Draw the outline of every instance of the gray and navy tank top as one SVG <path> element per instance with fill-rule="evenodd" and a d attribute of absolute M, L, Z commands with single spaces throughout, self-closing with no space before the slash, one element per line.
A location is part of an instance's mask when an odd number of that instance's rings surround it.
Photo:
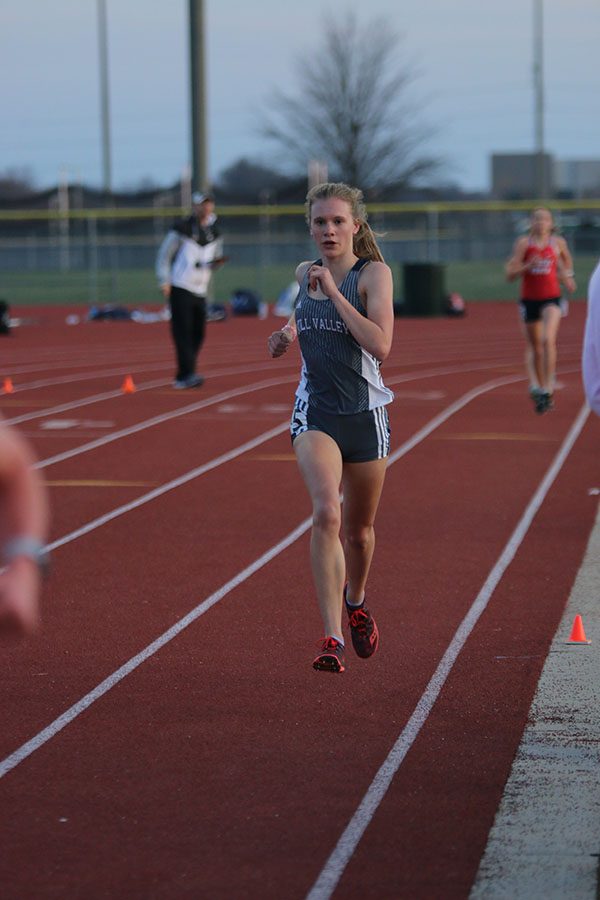
<path fill-rule="evenodd" d="M 295 318 L 302 361 L 300 381 L 296 393 L 296 398 L 329 414 L 353 414 L 381 407 L 391 402 L 395 395 L 384 385 L 380 372 L 380 362 L 356 341 L 330 299 L 315 299 L 308 295 L 308 269 L 299 290 L 295 311 Z M 367 313 L 361 301 L 358 288 L 359 274 L 369 259 L 359 259 L 347 274 L 339 288 L 341 294 L 365 317 Z"/>

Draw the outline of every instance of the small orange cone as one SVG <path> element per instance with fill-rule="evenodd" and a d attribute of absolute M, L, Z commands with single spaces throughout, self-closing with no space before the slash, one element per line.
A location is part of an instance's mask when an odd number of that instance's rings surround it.
<path fill-rule="evenodd" d="M 134 393 L 136 390 L 136 388 L 132 378 L 129 374 L 125 379 L 122 386 L 122 393 Z"/>
<path fill-rule="evenodd" d="M 567 643 L 589 644 L 592 642 L 586 638 L 581 615 L 577 614 L 574 619 L 570 637 Z"/>
<path fill-rule="evenodd" d="M 3 393 L 9 394 L 14 392 L 13 384 L 11 378 L 4 378 L 3 387 Z"/>

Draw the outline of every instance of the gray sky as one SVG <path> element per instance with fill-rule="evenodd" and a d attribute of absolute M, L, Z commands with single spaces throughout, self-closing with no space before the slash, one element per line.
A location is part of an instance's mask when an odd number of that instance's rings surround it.
<path fill-rule="evenodd" d="M 302 59 L 310 66 L 311 53 L 320 47 L 320 27 L 327 16 L 343 17 L 353 8 L 362 23 L 381 16 L 400 37 L 399 54 L 418 74 L 409 94 L 422 109 L 422 120 L 437 131 L 426 149 L 448 160 L 443 179 L 473 190 L 488 189 L 490 152 L 531 151 L 534 147 L 532 55 L 533 0 L 375 0 L 360 4 L 352 0 L 253 0 L 205 0 L 207 41 L 209 164 L 212 178 L 241 157 L 267 161 L 273 152 L 257 131 L 257 117 L 275 85 L 288 90 L 296 85 L 295 60 Z M 96 0 L 0 0 L 0 63 L 3 87 L 0 98 L 0 173 L 14 167 L 28 168 L 40 188 L 55 184 L 62 169 L 72 179 L 100 186 L 102 178 L 96 16 Z M 113 180 L 116 189 L 137 184 L 146 176 L 162 184 L 176 180 L 189 162 L 187 0 L 108 0 Z M 597 63 L 600 39 L 600 0 L 544 0 L 545 38 L 546 149 L 560 159 L 600 158 L 600 68 Z"/>

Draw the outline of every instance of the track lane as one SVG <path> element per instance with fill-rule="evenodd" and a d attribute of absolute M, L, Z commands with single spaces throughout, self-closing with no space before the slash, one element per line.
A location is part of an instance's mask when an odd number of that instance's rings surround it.
<path fill-rule="evenodd" d="M 296 374 L 286 376 L 283 371 L 276 381 L 283 387 L 272 404 L 263 402 L 261 410 L 253 408 L 248 421 L 242 421 L 242 416 L 223 416 L 228 398 L 237 402 L 255 388 L 247 385 L 209 398 L 203 393 L 199 402 L 172 409 L 172 402 L 165 403 L 167 411 L 120 430 L 110 431 L 101 437 L 39 461 L 39 469 L 58 465 L 50 475 L 52 485 L 63 486 L 72 494 L 69 483 L 104 487 L 95 494 L 108 502 L 124 490 L 133 500 L 135 483 L 155 485 L 157 473 L 174 477 L 186 465 L 197 467 L 198 462 L 222 451 L 241 435 L 250 440 L 252 417 L 258 426 L 270 424 L 279 417 L 273 414 L 289 407 L 289 391 L 285 382 L 295 382 Z M 394 387 L 440 376 L 452 376 L 451 382 L 456 382 L 452 390 L 455 394 L 463 382 L 459 376 L 495 368 L 494 364 L 477 365 L 441 366 L 422 372 L 410 372 L 390 377 L 389 382 Z M 179 417 L 185 418 L 175 432 L 171 431 L 167 448 L 158 434 L 149 441 L 144 432 L 159 425 L 168 425 Z M 55 526 L 66 528 L 83 501 L 77 500 L 66 507 L 62 504 L 55 504 L 59 511 L 55 518 Z M 127 404 L 127 411 L 139 414 L 154 407 L 156 398 L 150 396 L 144 400 L 144 408 L 138 399 Z M 55 444 L 74 444 L 79 430 L 53 431 Z M 214 418 L 215 427 L 206 419 L 206 410 L 216 405 L 218 409 Z M 91 460 L 75 458 L 94 450 L 98 451 Z M 126 438 L 128 447 L 107 447 Z M 194 430 L 202 428 L 202 442 L 195 439 Z M 102 409 L 106 417 L 112 415 L 110 406 Z M 258 389 L 261 384 L 272 386 L 272 381 L 254 383 Z M 122 416 L 126 408 L 120 402 L 117 407 Z M 93 491 L 88 490 L 86 500 L 93 499 Z M 177 446 L 177 455 L 169 451 L 172 446 Z M 63 516 L 68 510 L 70 518 L 66 523 Z M 415 423 L 409 415 L 408 424 L 411 428 Z M 115 482 L 115 490 L 109 490 L 111 481 Z M 440 401 L 444 398 L 445 390 L 438 395 Z M 421 412 L 428 413 L 427 403 Z"/>
<path fill-rule="evenodd" d="M 267 578 L 252 579 L 251 590 L 237 597 L 245 614 L 235 616 L 245 638 L 225 670 L 222 655 L 231 638 L 231 611 L 219 605 L 204 622 L 201 635 L 190 631 L 133 677 L 127 689 L 127 718 L 117 696 L 105 699 L 92 720 L 63 735 L 59 746 L 41 751 L 56 780 L 47 814 L 32 826 L 53 859 L 60 860 L 63 837 L 47 816 L 59 811 L 68 821 L 70 867 L 57 866 L 57 891 L 76 883 L 93 867 L 99 892 L 120 883 L 129 893 L 142 890 L 144 872 L 155 871 L 155 856 L 162 844 L 156 895 L 166 897 L 177 887 L 205 896 L 225 897 L 230 890 L 250 896 L 304 896 L 303 883 L 323 857 L 324 843 L 359 798 L 370 760 L 383 752 L 402 718 L 410 715 L 411 701 L 422 682 L 424 663 L 435 666 L 439 643 L 431 629 L 431 610 L 403 608 L 404 625 L 399 644 L 390 630 L 398 615 L 393 594 L 385 603 L 381 567 L 375 588 L 384 619 L 387 651 L 373 670 L 353 660 L 347 682 L 317 680 L 307 667 L 306 651 L 314 634 L 314 610 L 306 623 L 302 585 L 289 585 L 287 574 L 306 565 L 306 545 L 291 548 L 292 558 L 280 558 Z M 457 853 L 453 830 L 438 833 L 436 814 L 429 805 L 418 821 L 406 816 L 437 791 L 438 806 L 446 816 L 464 808 L 476 820 L 472 789 L 481 789 L 468 775 L 456 791 L 442 788 L 442 781 L 450 777 L 453 754 L 474 760 L 469 744 L 449 745 L 449 734 L 474 717 L 473 727 L 482 727 L 471 707 L 464 709 L 464 683 L 459 691 L 455 726 L 445 712 L 424 755 L 433 754 L 426 769 L 417 758 L 402 786 L 401 802 L 386 810 L 384 833 L 374 834 L 376 868 L 371 857 L 357 865 L 346 896 L 356 896 L 357 885 L 365 896 L 388 896 L 398 883 L 399 838 L 415 833 L 425 841 L 429 859 L 407 857 L 401 869 L 421 871 L 421 884 L 411 896 L 431 896 L 430 866 L 438 879 L 456 878 L 447 869 L 441 874 L 432 849 L 446 861 Z M 271 664 L 271 641 L 292 631 L 287 668 Z M 158 726 L 165 715 L 165 701 L 178 711 L 167 730 Z M 103 844 L 91 846 L 85 834 L 102 826 Z M 72 792 L 93 771 L 95 780 L 75 798 Z M 24 785 L 19 776 L 9 808 L 13 811 Z M 283 610 L 276 588 L 286 585 L 287 604 Z M 311 775 L 296 790 L 299 769 Z M 446 896 L 465 896 L 464 892 L 449 888 Z M 409 665 L 418 653 L 418 671 Z M 228 688 L 224 697 L 222 687 L 226 671 Z M 328 815 L 315 815 L 324 803 Z M 141 861 L 132 872 L 131 856 Z M 151 834 L 142 825 L 154 821 Z M 229 871 L 224 889 L 223 867 Z M 18 846 L 16 860 L 26 852 Z M 177 833 L 177 845 L 168 837 Z M 160 808 L 160 821 L 152 816 Z"/>
<path fill-rule="evenodd" d="M 69 883 L 69 874 L 74 876 L 73 884 L 81 884 L 91 866 L 97 873 L 96 887 L 123 884 L 141 889 L 140 872 L 127 872 L 126 856 L 138 852 L 141 838 L 148 871 L 155 873 L 158 895 L 169 896 L 168 891 L 174 887 L 186 888 L 193 882 L 197 890 L 214 888 L 215 892 L 206 896 L 218 896 L 223 884 L 223 866 L 231 869 L 231 859 L 238 863 L 242 882 L 250 891 L 263 889 L 263 896 L 274 896 L 278 884 L 297 886 L 298 869 L 310 872 L 323 854 L 323 826 L 314 820 L 314 811 L 318 806 L 319 788 L 327 801 L 328 816 L 325 825 L 325 839 L 331 830 L 331 820 L 343 822 L 348 806 L 360 794 L 346 782 L 349 773 L 359 782 L 364 781 L 363 766 L 357 773 L 355 759 L 360 757 L 361 748 L 351 731 L 362 723 L 352 705 L 353 691 L 321 683 L 316 687 L 306 670 L 306 643 L 312 638 L 315 619 L 314 603 L 309 597 L 310 625 L 291 608 L 293 603 L 303 604 L 302 585 L 290 584 L 288 572 L 300 572 L 306 563 L 306 546 L 290 549 L 292 556 L 275 562 L 270 567 L 271 580 L 253 579 L 252 592 L 244 597 L 243 648 L 262 647 L 265 629 L 271 625 L 280 636 L 293 635 L 289 661 L 290 668 L 298 666 L 298 679 L 267 665 L 260 655 L 254 657 L 251 683 L 247 678 L 247 664 L 228 674 L 230 690 L 238 694 L 226 700 L 223 710 L 217 712 L 212 705 L 213 698 L 221 693 L 223 648 L 232 637 L 240 634 L 240 619 L 219 606 L 204 622 L 200 655 L 197 635 L 191 633 L 178 639 L 178 647 L 165 651 L 157 665 L 129 690 L 143 701 L 143 712 L 133 716 L 136 732 L 142 735 L 141 742 L 132 747 L 130 734 L 123 721 L 113 734 L 100 733 L 98 747 L 111 747 L 109 752 L 102 752 L 94 770 L 94 757 L 82 750 L 81 739 L 89 735 L 88 728 L 71 738 L 65 734 L 74 759 L 81 760 L 82 767 L 74 774 L 67 766 L 67 757 L 52 749 L 49 759 L 51 768 L 58 773 L 59 785 L 53 793 L 53 799 L 73 810 L 74 833 L 70 829 L 67 852 L 69 872 L 65 870 L 64 846 L 58 846 L 64 838 L 59 828 L 54 841 L 49 832 L 50 823 L 47 819 L 35 826 L 41 840 L 46 840 L 50 857 L 59 860 L 57 885 Z M 274 787 L 268 800 L 251 789 L 268 782 L 270 773 L 276 773 L 275 785 L 294 784 L 300 765 L 317 779 L 307 802 L 282 794 L 282 787 Z M 429 662 L 441 642 L 430 625 L 431 617 L 424 623 L 421 618 L 427 611 L 421 607 L 410 632 L 412 640 L 404 646 L 404 658 L 414 658 L 414 643 L 420 648 L 424 647 Z M 198 705 L 217 722 L 226 721 L 232 741 L 223 760 L 223 742 L 215 736 L 214 748 L 208 746 L 202 722 L 195 722 Z M 172 734 L 162 733 L 150 736 L 147 725 L 162 721 L 166 672 L 176 682 L 169 682 L 168 696 L 182 718 Z M 103 783 L 113 785 L 105 798 L 84 789 L 83 804 L 70 804 L 70 791 L 84 779 L 87 761 Z M 387 707 L 386 700 L 402 701 L 396 716 L 409 714 L 396 686 L 392 692 L 387 683 L 381 697 L 381 683 L 367 685 L 366 705 L 371 700 L 371 709 L 382 712 Z M 454 515 L 458 517 L 466 510 L 469 517 L 482 504 L 493 502 L 495 485 L 486 485 L 486 491 L 480 489 L 466 499 L 459 490 L 454 505 Z M 391 733 L 387 718 L 368 722 L 365 738 L 375 757 L 380 750 Z M 423 486 L 424 471 L 437 473 L 442 457 L 434 453 L 435 463 L 409 466 L 400 489 L 400 497 L 405 496 L 406 483 Z M 398 565 L 398 552 L 392 547 L 387 569 L 379 563 L 379 554 L 389 552 L 380 540 L 373 589 L 384 589 L 385 573 Z M 459 553 L 454 566 L 446 572 L 446 586 L 450 575 L 460 575 L 461 585 L 480 568 L 480 560 L 462 560 Z M 134 822 L 147 821 L 158 804 L 169 823 L 162 832 L 157 822 L 152 835 L 140 836 Z M 248 824 L 237 820 L 235 810 L 225 826 L 226 795 L 234 783 L 238 788 L 234 809 L 249 809 L 253 820 Z M 256 722 L 250 716 L 259 695 L 260 711 L 274 727 L 268 729 L 267 742 L 271 747 L 273 740 L 286 761 L 282 762 L 266 748 L 260 752 L 266 736 L 261 733 L 262 714 Z M 341 773 L 318 772 L 318 765 L 323 763 L 323 744 L 336 748 L 346 740 L 349 744 L 334 759 Z M 416 578 L 425 590 L 438 579 L 434 563 L 425 563 L 423 572 L 408 566 L 408 580 Z M 103 822 L 107 846 L 99 848 L 84 839 L 84 826 L 95 827 Z M 198 785 L 183 779 L 189 790 L 189 798 L 181 795 L 182 769 L 188 773 L 210 772 L 209 784 Z M 197 829 L 198 809 L 202 809 L 203 847 L 207 844 L 215 857 L 194 861 L 198 854 Z M 271 579 L 286 588 L 291 615 L 282 615 L 280 598 L 272 591 Z M 480 408 L 475 432 L 481 434 L 500 430 L 497 418 L 490 424 Z M 202 686 L 186 704 L 185 695 L 189 690 L 190 662 Z M 558 421 L 549 419 L 535 425 L 544 431 L 550 449 Z M 450 539 L 444 553 L 465 546 L 465 531 L 462 527 Z M 111 702 L 103 721 L 108 726 L 121 721 L 118 710 Z M 162 763 L 170 758 L 178 745 L 190 749 L 172 767 Z M 334 699 L 341 692 L 341 707 L 333 722 L 326 720 Z M 167 780 L 148 791 L 146 782 L 149 771 Z M 382 603 L 382 613 L 388 620 L 388 632 L 395 613 L 392 605 Z M 391 520 L 382 517 L 382 524 L 397 529 L 398 510 L 394 508 Z M 476 552 L 486 551 L 485 528 L 476 542 Z M 377 673 L 398 680 L 398 671 L 395 665 Z M 182 842 L 177 847 L 168 839 L 172 829 L 179 834 Z M 423 520 L 421 558 L 425 560 L 426 524 Z M 163 853 L 161 862 L 154 863 L 150 845 Z M 521 434 L 527 432 L 525 416 L 517 414 Z M 310 741 L 305 730 L 308 725 L 317 732 L 315 742 Z M 430 476 L 426 483 L 431 496 L 436 497 L 435 486 Z M 299 715 L 304 723 L 298 742 L 298 725 L 292 718 Z M 453 478 L 451 459 L 443 471 L 446 478 Z M 273 678 L 282 696 L 271 698 Z M 475 461 L 477 444 L 473 440 L 468 451 Z M 494 472 L 502 484 L 507 480 L 501 468 Z M 282 817 L 286 822 L 286 833 L 282 836 L 278 823 Z M 115 824 L 113 812 L 121 809 L 121 820 Z M 88 852 L 84 858 L 76 857 L 75 848 Z M 315 829 L 315 834 L 306 834 L 306 821 Z M 290 873 L 290 859 L 297 865 L 294 877 Z M 292 709 L 288 708 L 290 695 L 297 699 Z M 502 504 L 519 501 L 515 498 L 502 498 Z M 151 678 L 153 687 L 149 695 L 146 678 Z M 455 432 L 466 435 L 468 428 L 455 428 Z M 518 482 L 513 459 L 510 471 Z M 214 647 L 207 646 L 211 638 L 218 639 Z M 192 731 L 186 736 L 184 729 L 188 722 Z M 434 602 L 440 597 L 434 583 Z M 111 868 L 111 851 L 117 866 Z M 192 751 L 191 747 L 200 748 L 199 756 Z M 243 773 L 250 782 L 239 781 Z M 409 677 L 407 691 L 413 694 Z M 334 790 L 328 790 L 333 775 Z M 62 773 L 65 790 L 60 787 Z M 459 572 L 459 562 L 466 572 Z M 351 687 L 358 687 L 355 677 Z M 135 787 L 141 792 L 136 799 Z M 16 859 L 23 858 L 19 849 Z M 523 467 L 531 467 L 531 459 Z M 256 595 L 262 600 L 257 606 Z M 317 708 L 326 704 L 327 710 Z M 396 481 L 390 477 L 388 485 Z M 518 408 L 513 399 L 513 410 Z M 123 778 L 123 767 L 128 778 Z"/>
<path fill-rule="evenodd" d="M 519 551 L 532 524 L 582 431 L 590 414 L 589 408 L 585 405 L 576 418 L 557 455 L 554 459 L 483 585 L 456 631 L 412 714 L 371 783 L 354 815 L 344 831 L 308 895 L 307 900 L 328 900 L 338 884 L 372 820 L 376 815 L 397 773 L 426 723 L 461 653 L 487 607 L 498 585 Z"/>
<path fill-rule="evenodd" d="M 499 380 L 484 385 L 479 388 L 469 392 L 460 400 L 453 404 L 444 412 L 433 418 L 427 427 L 422 428 L 407 441 L 405 445 L 394 453 L 390 460 L 392 464 L 405 453 L 409 452 L 423 440 L 442 423 L 465 405 L 469 403 L 481 393 L 494 388 L 500 384 L 514 380 L 514 376 Z M 203 486 L 199 494 L 204 502 L 204 508 L 211 510 L 212 515 L 206 526 L 214 534 L 225 534 L 226 524 L 230 519 L 231 511 L 227 506 L 219 505 L 217 499 L 222 488 L 222 479 L 214 485 Z M 140 531 L 140 527 L 128 522 L 123 525 L 118 524 L 122 533 L 121 538 L 112 531 L 109 537 L 104 539 L 100 534 L 100 548 L 103 540 L 109 540 L 118 547 L 124 547 L 128 548 L 131 544 L 131 540 L 128 536 L 130 531 L 133 530 L 134 535 Z M 92 523 L 86 528 L 81 529 L 54 542 L 49 546 L 57 548 L 69 543 L 100 527 L 108 522 L 112 523 L 114 519 L 109 517 Z M 164 497 L 159 515 L 161 520 L 174 521 L 177 516 L 176 512 L 165 514 Z M 195 574 L 193 583 L 207 584 L 207 572 Z M 237 524 L 238 528 L 237 533 L 249 533 L 251 527 L 250 522 L 246 525 L 238 520 Z M 250 485 L 250 478 L 238 475 L 233 483 Z M 176 508 L 180 501 L 176 496 L 166 498 L 171 506 Z M 144 511 L 139 508 L 141 504 L 132 507 L 138 520 Z M 131 511 L 131 507 L 126 507 L 115 512 L 116 517 Z M 153 501 L 156 497 L 156 492 L 151 492 L 147 497 L 147 502 Z M 268 495 L 262 498 L 268 511 L 270 501 Z M 223 522 L 220 526 L 217 522 L 215 514 L 218 511 Z M 287 422 L 276 430 L 280 433 L 287 429 Z M 138 570 L 140 563 L 132 563 L 134 572 Z M 121 570 L 117 568 L 116 573 L 119 578 L 123 577 Z M 79 635 L 81 627 L 74 627 L 74 633 Z M 150 546 L 155 546 L 156 538 L 154 542 L 149 534 Z M 278 526 L 276 521 L 275 529 L 272 533 L 275 538 Z M 279 495 L 283 496 L 283 486 L 279 487 Z M 198 476 L 195 471 L 190 477 L 194 479 Z M 177 563 L 172 559 L 170 564 L 171 568 Z M 197 514 L 195 509 L 192 514 L 192 521 Z M 214 492 L 214 500 L 211 500 L 210 491 Z M 298 491 L 297 481 L 294 485 L 294 491 Z M 232 549 L 230 545 L 228 556 L 232 556 Z M 55 602 L 53 608 L 56 615 L 57 607 Z M 91 555 L 94 558 L 95 552 L 92 548 Z M 98 544 L 98 537 L 94 535 L 94 539 Z M 89 560 L 90 554 L 88 550 L 87 559 Z M 48 600 L 52 605 L 52 597 Z M 215 462 L 210 468 L 214 468 Z M 256 510 L 250 510 L 251 514 Z M 148 527 L 145 531 L 148 535 Z M 96 578 L 100 577 L 97 572 Z M 244 448 L 241 452 L 246 452 Z M 172 485 L 176 487 L 181 485 Z M 263 532 L 265 527 L 263 524 Z"/>

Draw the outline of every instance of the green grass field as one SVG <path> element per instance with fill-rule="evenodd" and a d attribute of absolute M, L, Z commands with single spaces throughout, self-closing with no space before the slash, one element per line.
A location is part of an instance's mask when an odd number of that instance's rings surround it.
<path fill-rule="evenodd" d="M 129 306 L 160 305 L 161 299 L 152 269 L 119 269 L 112 273 L 106 270 L 99 272 L 95 282 L 88 272 L 0 272 L 0 298 L 6 299 L 12 307 L 35 305 L 86 305 L 111 303 Z M 518 284 L 505 282 L 502 261 L 479 262 L 458 262 L 446 264 L 445 282 L 448 292 L 457 291 L 466 301 L 515 300 L 518 295 Z M 273 265 L 261 269 L 255 266 L 237 266 L 230 264 L 216 274 L 213 282 L 214 300 L 225 303 L 235 290 L 243 288 L 255 291 L 270 303 L 274 302 L 279 294 L 293 278 L 293 267 L 285 265 Z M 585 297 L 589 277 L 598 261 L 597 257 L 587 256 L 575 259 L 575 270 L 578 287 L 576 298 Z M 402 274 L 400 265 L 393 266 L 396 287 L 395 296 L 400 300 L 402 293 Z"/>

